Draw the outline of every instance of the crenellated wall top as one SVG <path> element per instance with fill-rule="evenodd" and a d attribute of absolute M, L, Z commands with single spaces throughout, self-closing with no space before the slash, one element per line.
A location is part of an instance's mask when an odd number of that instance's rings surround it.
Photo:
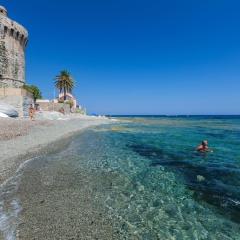
<path fill-rule="evenodd" d="M 16 40 L 22 41 L 25 45 L 27 43 L 28 35 L 28 31 L 20 24 L 14 21 L 9 18 L 8 18 L 7 14 L 5 14 L 2 12 L 0 12 L 0 28 L 3 32 L 4 30 L 4 34 L 8 34 L 13 37 L 17 39 Z M 0 6 L 0 10 L 4 8 Z"/>

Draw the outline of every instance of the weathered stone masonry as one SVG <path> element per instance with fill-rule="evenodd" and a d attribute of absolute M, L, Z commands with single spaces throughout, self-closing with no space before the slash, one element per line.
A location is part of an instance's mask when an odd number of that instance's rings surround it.
<path fill-rule="evenodd" d="M 7 11 L 4 7 L 0 6 L 0 102 L 10 104 L 17 110 L 20 117 L 28 116 L 28 111 L 29 105 L 33 103 L 33 95 L 22 88 L 25 82 L 25 49 L 27 44 L 28 38 L 28 32 L 24 27 L 12 20 L 7 17 Z"/>
<path fill-rule="evenodd" d="M 4 7 L 0 6 L 0 87 L 12 87 L 17 88 L 23 86 L 25 79 L 25 48 L 27 44 L 28 38 L 28 33 L 26 29 L 22 26 L 16 22 L 7 17 L 7 11 Z"/>

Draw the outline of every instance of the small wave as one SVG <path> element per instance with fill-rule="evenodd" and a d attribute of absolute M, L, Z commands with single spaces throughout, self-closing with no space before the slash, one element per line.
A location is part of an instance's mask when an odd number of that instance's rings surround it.
<path fill-rule="evenodd" d="M 236 206 L 240 205 L 240 201 L 239 200 L 235 200 L 230 198 L 228 199 L 231 203 L 232 202 L 236 205 L 238 205 Z"/>
<path fill-rule="evenodd" d="M 16 239 L 16 235 L 15 233 L 17 225 L 17 218 L 21 210 L 21 207 L 18 199 L 13 199 L 10 203 L 8 207 L 8 211 L 4 210 L 5 206 L 5 202 L 1 202 L 0 205 L 0 230 L 3 234 L 5 240 L 14 240 Z"/>
<path fill-rule="evenodd" d="M 20 200 L 19 199 L 15 197 L 19 184 L 21 175 L 22 175 L 22 171 L 24 168 L 28 163 L 37 158 L 33 158 L 27 160 L 21 164 L 20 165 L 16 172 L 15 176 L 12 177 L 8 179 L 0 185 L 0 230 L 5 240 L 15 240 L 16 238 L 16 231 L 18 224 L 18 216 L 22 209 L 20 204 Z"/>

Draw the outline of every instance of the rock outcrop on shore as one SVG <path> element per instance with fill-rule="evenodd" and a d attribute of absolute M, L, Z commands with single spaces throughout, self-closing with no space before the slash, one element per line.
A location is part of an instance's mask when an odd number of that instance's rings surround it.
<path fill-rule="evenodd" d="M 16 109 L 12 106 L 6 103 L 1 101 L 0 104 L 0 113 L 2 113 L 10 117 L 18 117 L 18 113 Z"/>

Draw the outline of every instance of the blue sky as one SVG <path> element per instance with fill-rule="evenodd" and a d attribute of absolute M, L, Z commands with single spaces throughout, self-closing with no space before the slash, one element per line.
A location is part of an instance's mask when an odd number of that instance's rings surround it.
<path fill-rule="evenodd" d="M 4 5 L 8 10 L 10 17 L 24 25 L 29 31 L 29 43 L 27 49 L 27 83 L 38 85 L 42 91 L 45 98 L 53 98 L 54 93 L 53 80 L 60 70 L 67 69 L 71 72 L 77 83 L 74 93 L 82 105 L 88 108 L 89 113 L 112 114 L 240 114 L 240 5 L 239 1 L 223 0 L 194 1 L 190 0 L 167 1 L 159 0 L 105 0 L 101 1 L 97 0 L 37 0 L 33 1 L 25 0 L 0 0 L 0 5 Z"/>

